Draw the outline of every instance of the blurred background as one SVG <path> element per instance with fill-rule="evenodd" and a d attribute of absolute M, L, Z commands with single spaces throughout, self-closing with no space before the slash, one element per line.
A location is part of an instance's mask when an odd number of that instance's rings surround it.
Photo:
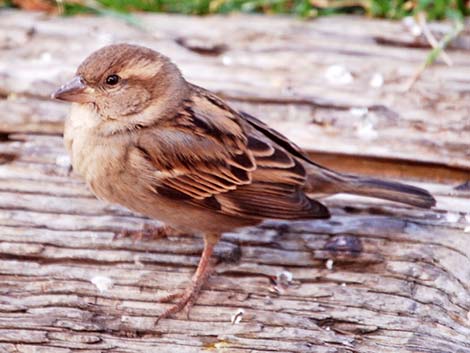
<path fill-rule="evenodd" d="M 197 15 L 220 14 L 235 12 L 275 14 L 292 14 L 304 18 L 310 18 L 338 14 L 364 14 L 371 17 L 398 19 L 422 12 L 426 13 L 428 19 L 432 20 L 449 18 L 454 19 L 461 18 L 469 14 L 470 9 L 468 0 L 316 0 L 178 0 L 174 1 L 168 0 L 103 0 L 99 1 L 87 0 L 60 0 L 56 1 L 48 0 L 0 0 L 0 6 L 11 7 L 18 7 L 30 10 L 39 10 L 70 15 L 80 13 L 100 13 L 112 10 L 122 13 L 127 13 L 136 11 L 177 13 Z"/>

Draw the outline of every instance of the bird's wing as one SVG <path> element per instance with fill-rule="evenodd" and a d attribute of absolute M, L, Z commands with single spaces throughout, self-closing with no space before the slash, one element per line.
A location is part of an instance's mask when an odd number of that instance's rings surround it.
<path fill-rule="evenodd" d="M 260 120 L 245 112 L 241 112 L 242 117 L 252 126 L 257 130 L 263 133 L 264 135 L 277 144 L 296 157 L 301 159 L 309 163 L 314 163 L 305 153 L 302 149 L 290 140 L 285 136 L 270 127 L 266 124 Z"/>
<path fill-rule="evenodd" d="M 155 178 L 152 189 L 162 196 L 183 201 L 227 215 L 260 219 L 266 218 L 283 219 L 324 218 L 329 216 L 328 210 L 320 203 L 307 197 L 302 189 L 307 174 L 301 163 L 287 151 L 261 131 L 243 121 L 239 114 L 210 92 L 194 87 L 194 91 L 181 110 L 172 118 L 160 123 L 159 128 L 149 129 L 147 133 L 140 134 L 138 149 L 153 167 Z"/>

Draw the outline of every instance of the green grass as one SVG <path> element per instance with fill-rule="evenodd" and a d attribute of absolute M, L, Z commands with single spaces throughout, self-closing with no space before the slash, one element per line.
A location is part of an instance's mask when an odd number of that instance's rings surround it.
<path fill-rule="evenodd" d="M 202 15 L 217 13 L 243 12 L 254 13 L 281 14 L 290 14 L 306 18 L 341 13 L 363 13 L 375 17 L 399 19 L 417 12 L 426 12 L 429 20 L 459 17 L 463 17 L 470 13 L 470 8 L 465 4 L 465 0 L 370 0 L 346 1 L 336 0 L 332 1 L 290 0 L 98 0 L 104 7 L 123 12 L 139 11 L 165 12 Z M 318 4 L 323 6 L 316 6 L 312 4 Z"/>
<path fill-rule="evenodd" d="M 64 12 L 69 15 L 84 12 L 100 12 L 108 10 L 126 13 L 137 11 L 154 12 L 163 12 L 202 15 L 218 13 L 244 12 L 249 13 L 282 14 L 288 14 L 308 18 L 336 14 L 352 13 L 365 14 L 369 16 L 393 19 L 399 19 L 420 12 L 426 12 L 428 20 L 453 19 L 459 19 L 470 14 L 470 6 L 467 0 L 83 0 L 81 5 L 76 2 L 68 2 L 64 0 Z M 0 0 L 0 5 L 13 6 L 13 0 Z M 52 2 L 56 0 L 42 0 Z"/>

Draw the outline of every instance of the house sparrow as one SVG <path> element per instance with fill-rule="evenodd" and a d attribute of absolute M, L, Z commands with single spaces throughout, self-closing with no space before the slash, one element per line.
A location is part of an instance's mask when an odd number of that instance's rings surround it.
<path fill-rule="evenodd" d="M 222 233 L 258 223 L 265 219 L 283 219 L 288 220 L 330 218 L 330 213 L 323 204 L 308 196 L 347 193 L 386 199 L 424 208 L 435 206 L 435 200 L 426 190 L 398 183 L 337 173 L 313 162 L 299 147 L 255 117 L 233 108 L 213 93 L 186 81 L 176 66 L 166 57 L 148 48 L 126 44 L 118 44 L 104 47 L 90 55 L 79 67 L 74 78 L 52 94 L 53 98 L 74 103 L 65 124 L 64 140 L 75 171 L 82 175 L 91 189 L 98 198 L 122 205 L 132 210 L 162 221 L 179 230 L 196 232 L 204 236 L 205 246 L 191 285 L 181 294 L 169 296 L 166 300 L 179 298 L 178 302 L 162 314 L 159 319 L 169 316 L 180 311 L 194 302 L 211 269 L 211 254 Z"/>

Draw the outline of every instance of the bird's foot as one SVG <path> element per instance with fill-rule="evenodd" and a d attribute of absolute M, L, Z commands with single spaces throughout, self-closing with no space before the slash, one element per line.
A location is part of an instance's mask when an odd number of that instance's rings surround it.
<path fill-rule="evenodd" d="M 213 249 L 219 238 L 219 236 L 209 236 L 205 235 L 205 247 L 197 268 L 196 272 L 193 277 L 191 285 L 184 291 L 180 293 L 171 294 L 159 300 L 159 302 L 166 303 L 171 302 L 177 299 L 177 303 L 173 305 L 162 313 L 157 319 L 155 325 L 161 320 L 179 312 L 186 308 L 186 316 L 189 320 L 189 311 L 196 301 L 203 286 L 214 269 L 215 261 L 211 256 L 213 252 Z"/>
<path fill-rule="evenodd" d="M 181 235 L 178 231 L 171 227 L 166 225 L 158 226 L 152 225 L 145 223 L 140 230 L 124 230 L 116 234 L 115 239 L 126 238 L 130 238 L 134 241 L 147 241 L 156 240 L 172 236 Z"/>
<path fill-rule="evenodd" d="M 164 311 L 156 320 L 155 325 L 157 325 L 160 320 L 167 318 L 177 313 L 182 311 L 184 308 L 186 315 L 186 317 L 189 321 L 190 309 L 195 303 L 200 293 L 202 285 L 196 285 L 193 281 L 192 285 L 182 292 L 174 293 L 160 299 L 159 302 L 164 303 L 168 303 L 177 300 L 177 302 L 169 308 Z"/>

